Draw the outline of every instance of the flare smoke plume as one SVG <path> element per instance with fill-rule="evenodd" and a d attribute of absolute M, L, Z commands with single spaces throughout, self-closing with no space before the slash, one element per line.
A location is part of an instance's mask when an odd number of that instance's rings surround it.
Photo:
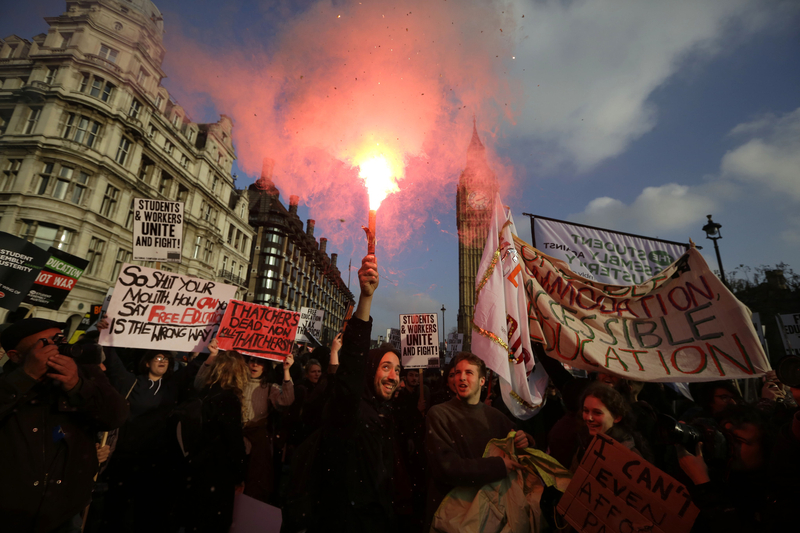
<path fill-rule="evenodd" d="M 239 168 L 257 179 L 264 156 L 275 159 L 274 181 L 284 198 L 296 193 L 308 205 L 321 233 L 340 245 L 351 238 L 364 239 L 357 228 L 367 220 L 367 196 L 354 161 L 368 153 L 385 153 L 401 162 L 400 191 L 387 197 L 378 212 L 380 230 L 379 248 L 390 255 L 418 244 L 422 230 L 439 213 L 451 211 L 455 198 L 455 184 L 465 163 L 474 114 L 491 155 L 492 133 L 501 121 L 514 121 L 521 89 L 511 84 L 505 72 L 512 53 L 516 16 L 508 4 L 478 0 L 410 0 L 387 2 L 315 2 L 300 14 L 274 23 L 279 29 L 273 38 L 261 40 L 250 37 L 243 40 L 197 39 L 183 35 L 179 24 L 167 33 L 167 67 L 180 103 L 197 114 L 211 102 L 216 111 L 232 117 Z M 491 161 L 498 178 L 504 183 L 510 173 L 501 162 Z M 248 185 L 250 180 L 239 180 L 239 187 Z"/>

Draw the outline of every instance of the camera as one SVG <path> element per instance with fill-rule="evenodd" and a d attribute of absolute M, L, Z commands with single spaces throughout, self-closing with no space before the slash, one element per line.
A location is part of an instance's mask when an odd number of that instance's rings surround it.
<path fill-rule="evenodd" d="M 800 388 L 800 356 L 787 356 L 782 358 L 777 365 L 776 372 L 779 381 L 785 385 L 792 388 Z"/>
<path fill-rule="evenodd" d="M 664 443 L 671 445 L 680 444 L 690 453 L 694 454 L 698 443 L 702 445 L 703 456 L 710 469 L 724 469 L 730 457 L 731 452 L 730 445 L 727 438 L 717 427 L 713 420 L 701 418 L 693 420 L 691 424 L 681 422 L 666 414 L 659 414 L 657 425 L 658 434 Z"/>
<path fill-rule="evenodd" d="M 77 364 L 90 364 L 99 365 L 103 359 L 103 351 L 101 346 L 95 343 L 71 344 L 62 343 L 58 345 L 58 350 L 60 354 L 74 359 Z"/>

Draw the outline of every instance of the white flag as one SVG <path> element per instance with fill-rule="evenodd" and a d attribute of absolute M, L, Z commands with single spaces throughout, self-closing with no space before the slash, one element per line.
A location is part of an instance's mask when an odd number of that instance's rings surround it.
<path fill-rule="evenodd" d="M 476 280 L 476 303 L 472 328 L 472 351 L 486 363 L 487 367 L 499 376 L 503 400 L 513 415 L 521 419 L 528 419 L 535 415 L 544 404 L 548 377 L 541 364 L 536 366 L 530 342 L 527 303 L 522 277 L 522 265 L 517 253 L 512 235 L 517 233 L 509 209 L 507 213 L 497 193 L 494 200 L 494 212 Z"/>

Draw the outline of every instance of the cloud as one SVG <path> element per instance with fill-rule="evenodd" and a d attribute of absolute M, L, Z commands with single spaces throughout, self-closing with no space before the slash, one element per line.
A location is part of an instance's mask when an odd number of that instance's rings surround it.
<path fill-rule="evenodd" d="M 653 91 L 682 68 L 705 61 L 730 46 L 735 36 L 746 35 L 764 26 L 769 16 L 775 14 L 775 2 L 759 2 L 755 0 L 642 2 L 637 0 L 551 1 L 533 2 L 516 1 L 518 11 L 525 14 L 518 31 L 519 41 L 512 73 L 521 78 L 527 96 L 516 130 L 549 149 L 537 152 L 540 164 L 547 170 L 565 163 L 584 173 L 604 160 L 624 152 L 630 143 L 651 130 L 657 122 L 657 110 L 648 100 Z"/>
<path fill-rule="evenodd" d="M 730 196 L 732 191 L 725 184 L 711 183 L 698 186 L 688 186 L 671 183 L 660 186 L 644 188 L 642 192 L 629 206 L 619 200 L 608 197 L 596 198 L 589 203 L 583 212 L 568 216 L 571 221 L 632 233 L 641 233 L 653 236 L 697 227 L 704 218 L 706 214 L 715 210 L 720 206 L 719 198 Z"/>
<path fill-rule="evenodd" d="M 406 289 L 399 289 L 395 287 L 385 287 L 381 286 L 378 290 L 381 298 L 375 298 L 372 310 L 372 314 L 375 325 L 374 330 L 380 334 L 384 334 L 386 328 L 391 327 L 395 328 L 399 327 L 399 315 L 415 313 L 437 313 L 442 304 L 425 293 L 413 293 Z"/>
<path fill-rule="evenodd" d="M 745 143 L 725 154 L 721 163 L 721 173 L 724 178 L 755 186 L 773 195 L 779 195 L 796 202 L 800 201 L 800 107 L 794 111 L 781 116 L 766 115 L 736 126 L 730 133 L 735 137 L 750 137 Z"/>

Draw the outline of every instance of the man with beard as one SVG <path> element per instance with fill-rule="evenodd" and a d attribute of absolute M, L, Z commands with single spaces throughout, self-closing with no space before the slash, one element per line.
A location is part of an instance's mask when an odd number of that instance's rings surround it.
<path fill-rule="evenodd" d="M 486 379 L 486 367 L 483 360 L 468 352 L 461 352 L 454 359 L 456 391 L 456 397 L 447 402 L 431 407 L 427 417 L 426 447 L 430 477 L 425 531 L 429 530 L 434 515 L 438 507 L 449 491 L 458 486 L 481 486 L 504 478 L 513 470 L 521 468 L 518 463 L 507 457 L 483 457 L 485 447 L 491 439 L 504 438 L 515 428 L 511 421 L 497 409 L 480 402 L 481 389 Z M 517 431 L 514 443 L 517 448 L 525 448 L 533 444 L 524 432 Z"/>
<path fill-rule="evenodd" d="M 388 344 L 378 349 L 369 350 L 372 322 L 370 310 L 373 295 L 379 281 L 375 256 L 369 255 L 363 259 L 359 272 L 360 294 L 358 305 L 344 332 L 342 345 L 339 355 L 339 368 L 332 383 L 332 396 L 327 405 L 311 481 L 320 483 L 318 487 L 312 488 L 312 518 L 307 531 L 312 532 L 392 532 L 396 526 L 392 505 L 394 456 L 392 435 L 394 431 L 389 403 L 398 385 L 401 367 L 399 353 Z"/>

